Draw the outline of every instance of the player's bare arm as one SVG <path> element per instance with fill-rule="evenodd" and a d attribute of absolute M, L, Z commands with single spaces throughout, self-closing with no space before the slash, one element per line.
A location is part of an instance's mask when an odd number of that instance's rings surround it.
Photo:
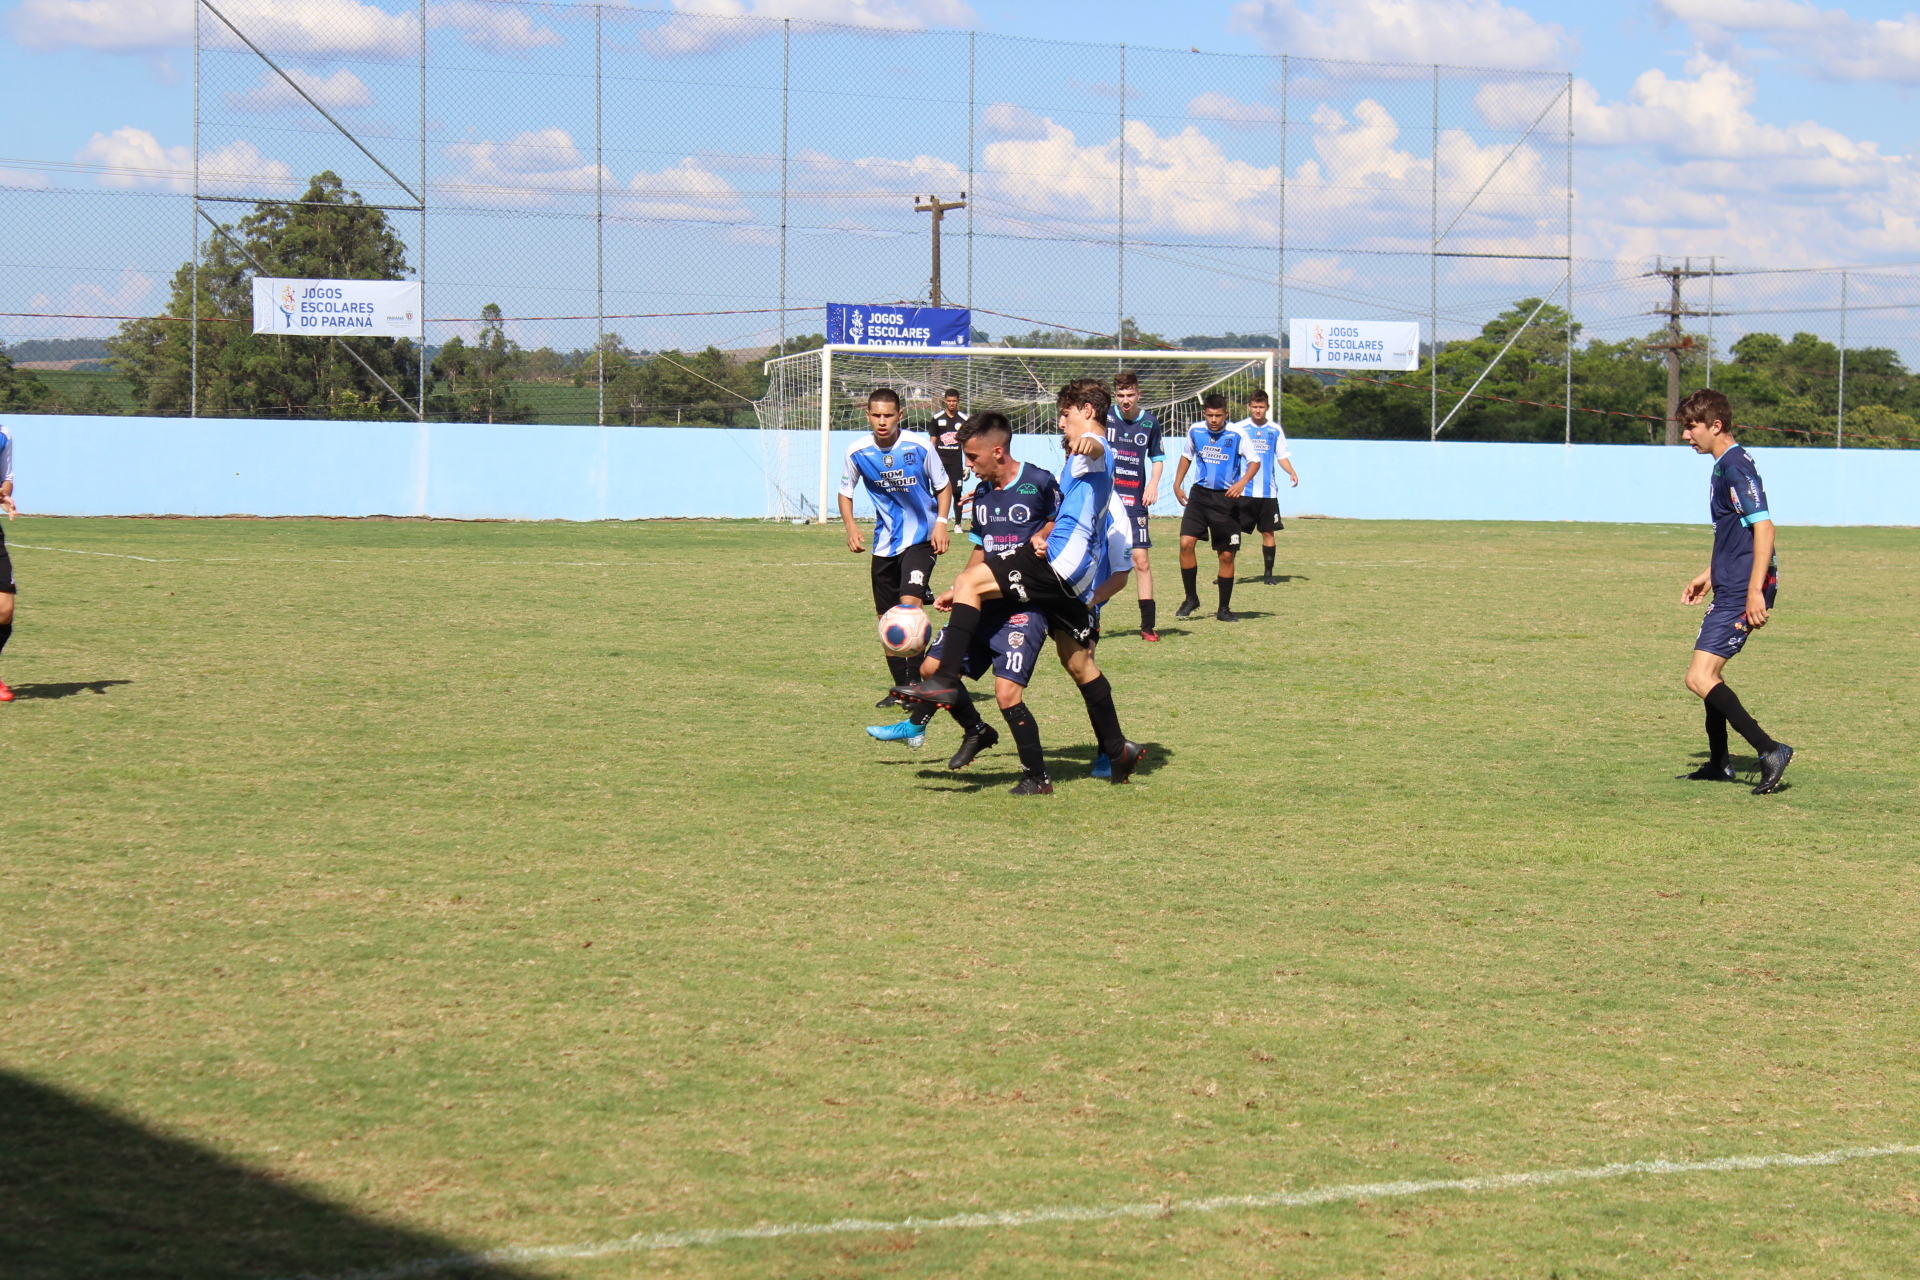
<path fill-rule="evenodd" d="M 17 516 L 17 510 L 13 497 L 14 483 L 10 478 L 0 483 L 0 509 L 3 509 L 9 521 Z"/>
<path fill-rule="evenodd" d="M 1763 591 L 1773 558 L 1775 539 L 1775 526 L 1771 520 L 1760 520 L 1751 526 L 1754 537 L 1753 556 L 1753 568 L 1746 599 L 1746 619 L 1749 626 L 1756 629 L 1765 626 L 1770 614 Z"/>
<path fill-rule="evenodd" d="M 1179 460 L 1174 481 L 1174 492 L 1177 502 L 1183 506 L 1188 505 L 1188 495 L 1184 486 L 1184 482 L 1190 467 L 1191 459 L 1183 455 Z"/>
<path fill-rule="evenodd" d="M 1158 486 L 1161 480 L 1164 468 L 1164 462 L 1156 459 L 1152 464 L 1149 478 L 1143 490 L 1142 497 L 1142 505 L 1149 508 L 1157 501 L 1158 491 Z"/>
<path fill-rule="evenodd" d="M 855 520 L 852 498 L 842 493 L 837 500 L 850 552 L 857 554 L 864 552 L 865 548 L 861 530 Z"/>
<path fill-rule="evenodd" d="M 1262 464 L 1257 461 L 1253 461 L 1239 480 L 1228 488 L 1226 492 L 1229 497 L 1240 498 L 1244 493 L 1249 483 L 1258 473 Z"/>
<path fill-rule="evenodd" d="M 944 555 L 949 550 L 950 538 L 949 509 L 953 491 L 951 481 L 941 487 L 937 493 L 938 515 L 935 523 L 929 534 L 929 540 L 936 554 Z"/>
<path fill-rule="evenodd" d="M 1711 567 L 1691 580 L 1683 590 L 1681 601 L 1682 605 L 1694 605 L 1704 599 L 1711 587 Z"/>
<path fill-rule="evenodd" d="M 1297 471 L 1289 458 L 1283 457 L 1278 460 L 1280 466 L 1290 477 L 1292 486 L 1297 487 L 1300 481 Z"/>

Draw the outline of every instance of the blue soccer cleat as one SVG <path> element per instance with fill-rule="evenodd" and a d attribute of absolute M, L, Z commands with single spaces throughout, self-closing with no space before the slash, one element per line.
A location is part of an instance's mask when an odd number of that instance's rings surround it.
<path fill-rule="evenodd" d="M 1095 778 L 1106 779 L 1111 777 L 1111 759 L 1103 752 L 1097 755 L 1093 763 L 1091 776 Z"/>
<path fill-rule="evenodd" d="M 880 741 L 903 741 L 911 751 L 920 749 L 925 743 L 925 726 L 915 724 L 910 720 L 904 720 L 894 724 L 878 726 L 868 726 L 866 731 L 874 739 Z"/>

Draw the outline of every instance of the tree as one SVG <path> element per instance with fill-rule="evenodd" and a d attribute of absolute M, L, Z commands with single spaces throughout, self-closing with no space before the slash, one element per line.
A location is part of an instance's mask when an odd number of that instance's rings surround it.
<path fill-rule="evenodd" d="M 471 346 L 456 334 L 443 346 L 430 367 L 434 390 L 428 405 L 430 415 L 451 421 L 524 422 L 531 419 L 531 406 L 514 385 L 514 378 L 524 360 L 519 346 L 506 336 L 502 311 L 495 302 L 483 306 L 480 332 Z"/>
<path fill-rule="evenodd" d="M 687 422 L 732 425 L 743 408 L 751 407 L 753 376 L 711 345 L 693 356 L 670 350 L 629 365 L 612 381 L 607 393 L 608 408 L 635 426 Z"/>
<path fill-rule="evenodd" d="M 17 370 L 10 356 L 0 349 L 0 409 L 19 411 L 33 411 L 41 408 L 51 395 L 50 388 L 32 372 Z"/>
<path fill-rule="evenodd" d="M 205 240 L 199 271 L 198 405 L 202 414 L 324 419 L 350 409 L 355 416 L 398 418 L 412 413 L 338 345 L 343 341 L 403 396 L 417 384 L 420 351 L 411 339 L 371 338 L 326 339 L 251 333 L 253 262 L 277 277 L 394 280 L 410 275 L 403 242 L 391 230 L 384 211 L 369 207 L 332 172 L 317 174 L 298 203 L 259 202 L 252 213 Z M 193 403 L 193 338 L 188 321 L 194 312 L 192 263 L 176 271 L 165 316 L 127 322 L 109 343 L 113 363 L 130 384 L 141 412 L 162 415 L 186 414 Z"/>

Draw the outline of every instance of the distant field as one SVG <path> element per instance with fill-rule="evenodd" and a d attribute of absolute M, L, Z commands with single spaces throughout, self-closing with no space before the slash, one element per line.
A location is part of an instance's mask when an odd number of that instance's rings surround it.
<path fill-rule="evenodd" d="M 1912 1273 L 1920 1157 L 1189 1213 L 1195 1197 L 1919 1142 L 1920 762 L 1914 749 L 1920 532 L 1784 529 L 1781 609 L 1731 674 L 1762 722 L 1801 751 L 1780 796 L 1674 780 L 1702 751 L 1699 706 L 1680 685 L 1698 614 L 1674 603 L 1707 551 L 1701 528 L 1297 521 L 1281 536 L 1283 585 L 1240 587 L 1241 623 L 1168 622 L 1160 646 L 1137 641 L 1130 595 L 1112 606 L 1103 653 L 1128 730 L 1157 751 L 1135 786 L 1093 782 L 1085 713 L 1062 675 L 1043 669 L 1032 692 L 1060 790 L 1016 801 L 1010 744 L 951 776 L 948 721 L 918 754 L 865 739 L 882 679 L 861 565 L 832 529 L 716 522 L 568 524 L 20 519 L 5 527 L 23 594 L 0 672 L 23 696 L 3 707 L 8 795 L 0 830 L 0 1229 L 10 1278 L 394 1276 L 400 1263 L 491 1248 L 608 1242 L 641 1233 L 1161 1201 L 1165 1216 L 745 1240 L 503 1266 L 517 1276 L 1640 1276 L 1881 1276 Z M 1165 598 L 1176 594 L 1172 553 L 1156 552 Z"/>

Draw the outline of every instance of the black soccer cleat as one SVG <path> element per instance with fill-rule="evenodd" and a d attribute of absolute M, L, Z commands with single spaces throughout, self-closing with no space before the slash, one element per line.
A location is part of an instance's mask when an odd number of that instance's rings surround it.
<path fill-rule="evenodd" d="M 1776 743 L 1776 748 L 1760 757 L 1760 779 L 1758 784 L 1752 788 L 1752 795 L 1762 795 L 1773 793 L 1779 787 L 1783 775 L 1794 754 L 1793 748 L 1783 743 Z"/>
<path fill-rule="evenodd" d="M 967 700 L 968 696 L 958 677 L 936 672 L 918 682 L 894 686 L 891 692 L 908 705 L 925 704 L 940 708 L 948 708 Z"/>
<path fill-rule="evenodd" d="M 1200 601 L 1196 598 L 1189 598 L 1180 605 L 1175 614 L 1176 618 L 1184 619 L 1189 617 L 1200 608 Z"/>
<path fill-rule="evenodd" d="M 874 705 L 876 709 L 886 709 L 905 705 L 897 693 L 890 691 Z"/>
<path fill-rule="evenodd" d="M 1724 782 L 1737 782 L 1736 774 L 1731 762 L 1726 760 L 1715 761 L 1709 760 L 1694 771 L 1678 776 L 1678 780 L 1686 780 Z"/>
<path fill-rule="evenodd" d="M 1053 786 L 1049 777 L 1045 773 L 1035 774 L 1030 773 L 1022 777 L 1021 781 L 1011 788 L 1009 794 L 1016 796 L 1049 795 L 1053 793 Z"/>
<path fill-rule="evenodd" d="M 1261 580 L 1264 585 L 1278 585 L 1279 579 L 1275 576 L 1271 574 L 1265 574 Z"/>
<path fill-rule="evenodd" d="M 1216 616 L 1217 621 L 1226 622 L 1238 622 L 1239 616 L 1229 609 L 1222 608 L 1217 611 Z"/>
<path fill-rule="evenodd" d="M 965 734 L 956 753 L 949 760 L 947 766 L 949 770 L 956 771 L 966 768 L 982 751 L 994 747 L 999 740 L 998 731 L 990 725 L 982 723 L 978 729 Z"/>
<path fill-rule="evenodd" d="M 1110 757 L 1110 782 L 1115 785 L 1125 784 L 1143 759 L 1147 749 L 1143 745 L 1125 740 L 1119 755 Z"/>

